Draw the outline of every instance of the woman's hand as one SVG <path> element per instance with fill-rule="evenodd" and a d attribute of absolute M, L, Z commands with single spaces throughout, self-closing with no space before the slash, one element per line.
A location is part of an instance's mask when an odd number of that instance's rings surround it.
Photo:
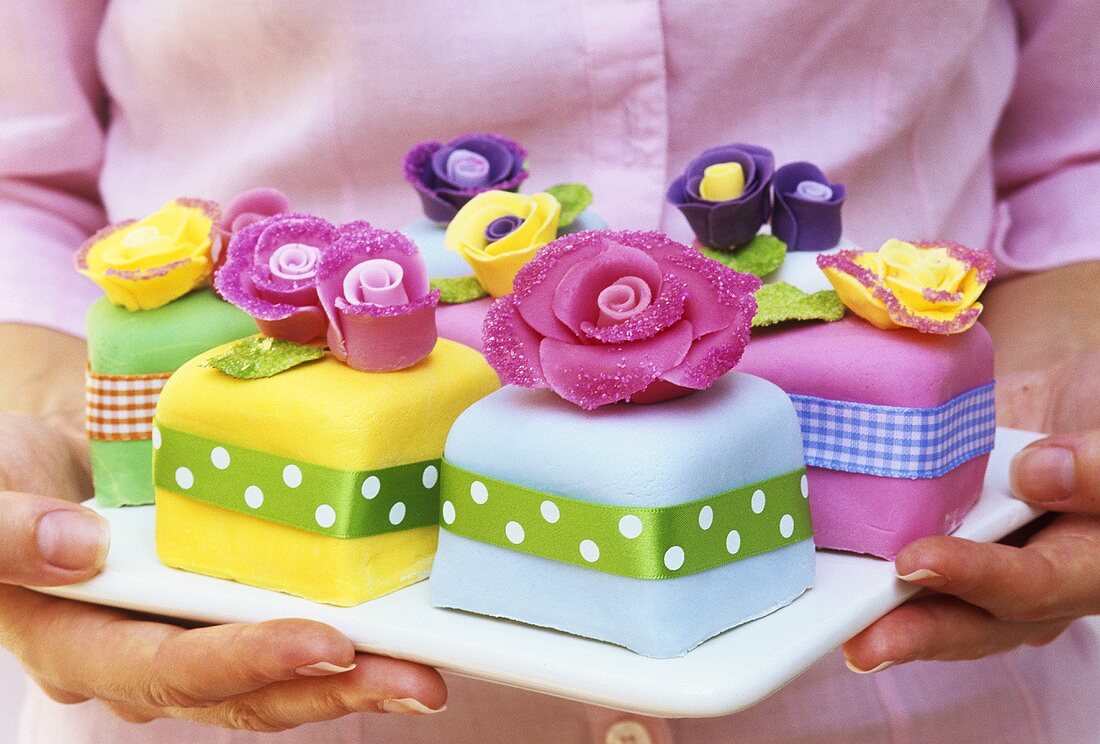
<path fill-rule="evenodd" d="M 1014 458 L 1011 473 L 1015 496 L 1051 513 L 1003 544 L 987 544 L 951 537 L 928 537 L 913 542 L 900 552 L 894 564 L 900 578 L 928 590 L 875 623 L 844 645 L 845 657 L 853 671 L 877 671 L 891 665 L 921 659 L 972 659 L 1008 650 L 1023 644 L 1040 645 L 1053 641 L 1075 618 L 1100 613 L 1100 375 L 1100 350 L 1095 350 L 1097 300 L 1086 293 L 1100 274 L 1099 264 L 1087 264 L 1008 283 L 990 305 L 1007 307 L 988 324 L 998 347 L 998 422 L 1005 425 L 1055 433 L 1031 445 Z M 1072 323 L 1084 324 L 1078 333 Z"/>
<path fill-rule="evenodd" d="M 120 611 L 47 596 L 21 587 L 67 584 L 87 579 L 100 571 L 109 545 L 105 520 L 75 503 L 91 495 L 86 443 L 73 433 L 70 392 L 49 394 L 39 391 L 37 399 L 58 401 L 59 408 L 44 415 L 0 415 L 0 639 L 50 697 L 65 704 L 97 699 L 127 721 L 145 721 L 161 717 L 175 717 L 227 727 L 274 731 L 358 712 L 429 713 L 444 707 L 447 687 L 436 670 L 409 662 L 355 652 L 350 642 L 333 628 L 312 621 L 295 619 L 190 629 Z M 59 347 L 77 343 L 56 333 Z M 58 348 L 42 349 L 47 358 Z"/>

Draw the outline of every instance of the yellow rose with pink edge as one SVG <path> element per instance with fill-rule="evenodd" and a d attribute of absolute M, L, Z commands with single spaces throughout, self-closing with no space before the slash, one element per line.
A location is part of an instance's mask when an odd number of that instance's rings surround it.
<path fill-rule="evenodd" d="M 476 195 L 461 208 L 449 224 L 444 235 L 444 246 L 462 256 L 471 266 L 482 287 L 495 298 L 512 293 L 514 277 L 522 267 L 532 260 L 539 249 L 556 238 L 561 214 L 561 204 L 549 193 L 522 194 L 492 189 Z"/>
<path fill-rule="evenodd" d="M 156 309 L 206 283 L 212 270 L 211 248 L 220 211 L 217 203 L 192 199 L 177 199 L 140 221 L 127 221 L 108 226 L 91 237 L 76 253 L 77 270 L 102 288 L 111 302 L 132 311 Z"/>
<path fill-rule="evenodd" d="M 947 335 L 966 331 L 974 325 L 983 309 L 977 299 L 994 275 L 994 261 L 989 253 L 950 243 L 912 243 L 894 239 L 888 241 L 876 252 L 845 250 L 819 256 L 816 261 L 847 307 L 877 327 L 882 329 L 911 328 L 927 333 Z"/>

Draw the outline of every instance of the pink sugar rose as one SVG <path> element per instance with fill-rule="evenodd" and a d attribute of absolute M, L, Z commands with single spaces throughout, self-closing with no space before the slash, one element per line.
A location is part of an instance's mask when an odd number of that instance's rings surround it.
<path fill-rule="evenodd" d="M 435 317 L 440 291 L 431 289 L 426 262 L 413 242 L 401 233 L 377 229 L 362 221 L 341 225 L 333 244 L 321 255 L 316 272 L 316 288 L 322 306 L 329 320 L 328 344 L 335 357 L 354 369 L 372 372 L 388 372 L 412 366 L 431 353 L 438 339 Z"/>
<path fill-rule="evenodd" d="M 565 399 L 587 410 L 619 401 L 657 402 L 709 387 L 739 361 L 749 337 L 759 279 L 732 270 L 657 232 L 590 231 L 567 235 L 547 245 L 515 277 L 514 294 L 500 298 L 489 308 L 484 327 L 485 355 L 504 382 L 532 388 L 547 387 Z"/>
<path fill-rule="evenodd" d="M 317 295 L 315 278 L 320 257 L 337 235 L 336 228 L 320 217 L 298 214 L 279 214 L 252 222 L 235 230 L 226 252 L 226 260 L 215 276 L 215 288 L 223 298 L 251 315 L 264 335 L 307 344 L 325 335 L 327 320 Z"/>

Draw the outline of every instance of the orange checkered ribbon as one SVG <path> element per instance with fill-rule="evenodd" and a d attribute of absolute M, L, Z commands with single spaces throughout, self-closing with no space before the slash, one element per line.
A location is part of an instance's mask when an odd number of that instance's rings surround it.
<path fill-rule="evenodd" d="M 108 441 L 124 441 L 150 439 L 152 432 L 152 421 L 160 392 L 171 373 L 136 375 L 105 375 L 92 372 L 89 368 L 86 372 L 86 429 L 90 439 Z"/>

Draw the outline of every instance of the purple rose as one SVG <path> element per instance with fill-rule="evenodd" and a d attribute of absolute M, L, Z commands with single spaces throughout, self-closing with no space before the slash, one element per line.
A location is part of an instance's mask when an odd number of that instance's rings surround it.
<path fill-rule="evenodd" d="M 841 211 L 846 195 L 845 185 L 839 184 L 830 184 L 824 173 L 816 166 L 807 162 L 797 162 L 783 166 L 776 171 L 773 181 L 775 204 L 772 220 L 772 231 L 775 236 L 784 241 L 790 250 L 820 251 L 835 247 L 840 241 L 842 232 Z"/>
<path fill-rule="evenodd" d="M 589 410 L 618 401 L 655 402 L 707 388 L 738 363 L 749 337 L 750 322 L 757 309 L 754 294 L 761 284 L 757 278 L 736 272 L 657 232 L 590 231 L 567 235 L 547 245 L 515 276 L 515 293 L 496 300 L 487 313 L 484 328 L 485 356 L 504 382 L 529 387 L 547 387 L 570 402 Z"/>
<path fill-rule="evenodd" d="M 469 134 L 457 138 L 446 144 L 434 141 L 421 143 L 412 148 L 405 157 L 403 167 L 406 180 L 412 184 L 421 198 L 425 215 L 433 221 L 444 224 L 451 221 L 459 209 L 478 193 L 493 189 L 514 191 L 529 176 L 525 167 L 526 151 L 518 143 L 497 134 Z"/>
<path fill-rule="evenodd" d="M 774 168 L 774 155 L 766 148 L 744 144 L 732 144 L 708 149 L 690 163 L 684 173 L 673 181 L 667 192 L 667 200 L 682 212 L 701 243 L 712 248 L 725 249 L 750 242 L 770 216 L 772 207 L 770 189 Z M 744 178 L 744 190 L 738 197 L 724 201 L 706 200 L 700 193 L 704 172 L 709 166 L 735 162 L 740 165 Z"/>
<path fill-rule="evenodd" d="M 253 317 L 263 335 L 306 344 L 324 335 L 327 324 L 316 290 L 316 277 L 320 256 L 336 237 L 336 229 L 322 218 L 298 214 L 280 214 L 253 222 L 235 231 L 229 244 L 225 263 L 216 273 L 215 286 L 221 296 Z"/>
<path fill-rule="evenodd" d="M 364 222 L 353 222 L 340 227 L 333 245 L 321 256 L 317 272 L 317 292 L 329 322 L 328 340 L 330 349 L 337 358 L 359 371 L 388 372 L 412 366 L 432 352 L 438 337 L 435 321 L 435 312 L 440 293 L 430 289 L 426 262 L 410 239 L 400 233 L 377 229 Z"/>

